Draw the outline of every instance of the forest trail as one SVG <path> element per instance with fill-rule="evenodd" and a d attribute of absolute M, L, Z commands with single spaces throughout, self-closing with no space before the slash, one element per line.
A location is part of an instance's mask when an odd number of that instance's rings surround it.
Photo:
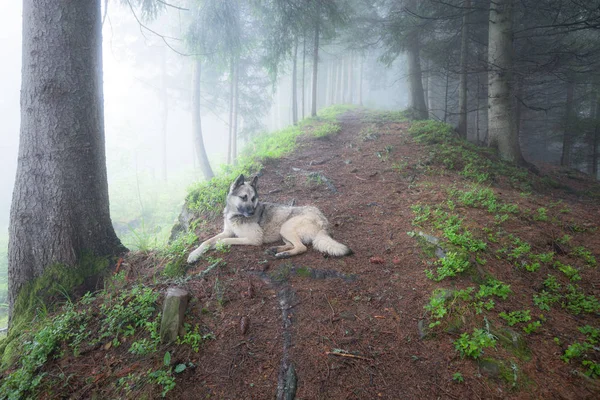
<path fill-rule="evenodd" d="M 424 308 L 435 288 L 461 289 L 489 274 L 511 285 L 514 295 L 505 300 L 496 300 L 498 312 L 529 308 L 538 315 L 531 302 L 532 283 L 524 272 L 513 273 L 514 267 L 503 265 L 494 254 L 472 275 L 438 283 L 426 278 L 424 271 L 435 258 L 425 256 L 421 243 L 406 233 L 423 229 L 413 226 L 412 205 L 445 202 L 450 186 L 465 184 L 462 176 L 435 166 L 430 146 L 420 144 L 407 134 L 409 124 L 379 120 L 357 111 L 340 117 L 341 133 L 323 138 L 301 137 L 299 149 L 286 158 L 267 163 L 260 176 L 259 189 L 263 201 L 319 206 L 331 223 L 334 238 L 354 249 L 353 257 L 327 258 L 309 248 L 308 253 L 285 260 L 276 260 L 254 247 L 235 247 L 222 256 L 227 265 L 203 281 L 189 283 L 193 296 L 199 298 L 196 313 L 205 310 L 200 323 L 213 327 L 217 340 L 207 342 L 195 359 L 196 370 L 180 380 L 172 398 L 229 398 L 285 398 L 289 386 L 297 386 L 296 399 L 446 398 L 591 398 L 598 394 L 594 385 L 583 385 L 559 357 L 561 349 L 551 340 L 564 325 L 574 323 L 561 315 L 542 333 L 527 336 L 530 351 L 524 360 L 498 343 L 495 349 L 485 350 L 485 355 L 503 361 L 487 364 L 460 357 L 452 344 L 463 332 L 482 327 L 483 318 L 471 311 L 452 312 L 451 322 L 427 334 L 430 318 Z M 520 207 L 535 208 L 562 200 L 556 191 L 524 198 L 500 178 L 495 190 L 506 199 L 518 201 Z M 535 247 L 554 243 L 549 236 L 560 232 L 549 233 L 547 224 L 532 226 L 529 219 L 507 222 L 523 239 L 532 241 Z M 578 203 L 565 192 L 564 199 L 571 208 L 569 218 L 597 227 L 598 207 Z M 459 212 L 468 226 L 480 228 L 491 225 L 481 209 L 463 207 Z M 598 240 L 587 234 L 588 248 L 600 249 Z M 208 236 L 221 230 L 221 222 L 218 218 Z M 241 318 L 250 324 L 244 335 L 239 327 Z M 514 382 L 507 376 L 506 367 L 516 369 Z M 587 270 L 593 281 L 599 283 L 596 270 Z M 219 295 L 224 306 L 214 304 Z M 455 372 L 465 379 L 459 384 Z M 535 282 L 545 277 L 539 272 Z"/>
<path fill-rule="evenodd" d="M 182 370 L 165 372 L 161 376 L 175 381 L 165 397 L 175 399 L 416 399 L 597 398 L 600 392 L 597 380 L 586 376 L 582 361 L 600 362 L 598 352 L 591 344 L 567 363 L 561 359 L 571 344 L 597 341 L 600 275 L 592 260 L 600 248 L 600 208 L 596 200 L 581 194 L 595 185 L 564 173 L 550 186 L 543 183 L 548 179 L 500 165 L 489 151 L 476 156 L 472 147 L 456 147 L 451 143 L 427 144 L 408 134 L 410 124 L 385 113 L 356 110 L 340 116 L 340 132 L 319 139 L 310 133 L 318 125 L 307 125 L 295 152 L 282 159 L 266 161 L 259 177 L 259 197 L 264 201 L 318 206 L 329 219 L 333 237 L 353 249 L 353 256 L 329 259 L 314 250 L 282 261 L 264 253 L 268 247 L 237 246 L 225 251 L 212 250 L 182 278 L 156 279 L 166 267 L 159 255 L 129 254 L 122 266 L 128 285 L 140 282 L 158 292 L 176 284 L 187 289 L 192 297 L 186 318 L 187 330 L 204 336 L 196 352 L 190 345 L 163 346 L 146 355 L 134 355 L 127 344 L 142 337 L 121 335 L 118 347 L 110 343 L 82 349 L 77 357 L 68 354 L 44 367 L 49 376 L 72 376 L 67 386 L 54 388 L 45 398 L 159 398 L 166 384 L 148 384 L 149 371 L 163 371 L 166 351 L 170 365 L 183 365 Z M 447 278 L 438 257 L 441 252 L 470 266 L 463 272 Z M 200 241 L 221 231 L 222 219 L 207 222 Z M 483 333 L 496 342 L 487 347 L 474 336 Z M 577 188 L 556 187 L 567 181 L 575 183 Z M 462 357 L 454 343 L 464 344 Z M 588 325 L 592 333 L 579 330 Z"/>

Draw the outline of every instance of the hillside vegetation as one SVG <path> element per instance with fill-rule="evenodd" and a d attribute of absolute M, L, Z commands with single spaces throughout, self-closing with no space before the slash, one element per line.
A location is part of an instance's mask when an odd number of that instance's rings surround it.
<path fill-rule="evenodd" d="M 503 162 L 492 152 L 457 139 L 450 126 L 434 121 L 409 122 L 402 113 L 337 107 L 314 119 L 253 141 L 236 167 L 227 167 L 215 179 L 191 187 L 172 242 L 163 248 L 128 254 L 111 272 L 100 289 L 78 298 L 67 290 L 54 292 L 55 306 L 38 309 L 33 323 L 3 342 L 1 398 L 251 398 L 270 399 L 284 395 L 288 398 L 596 398 L 600 395 L 599 312 L 600 211 L 597 185 L 570 171 L 545 167 L 534 173 Z M 200 241 L 222 230 L 221 209 L 230 182 L 239 174 L 259 174 L 259 188 L 262 200 L 318 206 L 329 219 L 335 239 L 354 249 L 354 256 L 329 259 L 314 251 L 286 260 L 278 260 L 264 253 L 266 247 L 219 247 L 191 266 L 184 263 L 188 253 Z M 187 309 L 185 329 L 176 344 L 161 345 L 158 334 L 164 292 L 171 286 L 183 286 L 193 297 Z"/>

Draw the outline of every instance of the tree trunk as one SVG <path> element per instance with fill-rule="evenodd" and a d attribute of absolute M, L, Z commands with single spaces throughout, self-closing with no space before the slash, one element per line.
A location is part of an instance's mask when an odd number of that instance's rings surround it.
<path fill-rule="evenodd" d="M 167 54 L 167 50 L 164 46 L 161 55 L 161 91 L 160 95 L 161 111 L 161 157 L 162 165 L 161 172 L 163 182 L 168 182 L 167 153 L 167 138 L 168 116 L 169 107 L 167 85 L 167 78 L 168 78 L 166 62 Z"/>
<path fill-rule="evenodd" d="M 306 104 L 305 97 L 306 88 L 305 85 L 305 71 L 306 49 L 306 33 L 304 30 L 303 35 L 303 48 L 302 55 L 303 53 L 302 62 L 302 94 L 301 98 L 302 102 L 302 119 L 306 118 L 305 117 L 305 102 Z"/>
<path fill-rule="evenodd" d="M 471 4 L 471 0 L 465 0 L 463 14 L 461 38 L 460 63 L 459 100 L 459 118 L 457 128 L 460 137 L 467 139 L 467 69 L 468 55 L 469 15 Z"/>
<path fill-rule="evenodd" d="M 329 71 L 328 76 L 328 100 L 327 105 L 330 105 L 329 106 L 334 104 L 335 88 L 335 62 L 333 59 L 330 63 Z"/>
<path fill-rule="evenodd" d="M 445 85 L 444 106 L 444 116 L 443 121 L 447 123 L 448 111 L 448 105 L 449 85 L 449 74 L 450 76 L 449 67 L 449 63 L 448 61 L 446 71 L 445 69 L 446 75 Z"/>
<path fill-rule="evenodd" d="M 570 166 L 571 162 L 571 158 L 573 138 L 573 106 L 574 90 L 575 84 L 573 79 L 569 79 L 567 83 L 565 111 L 565 118 L 561 159 L 561 166 Z"/>
<path fill-rule="evenodd" d="M 593 135 L 592 145 L 591 166 L 591 175 L 597 180 L 599 179 L 598 175 L 598 171 L 600 138 L 600 83 L 596 82 L 594 85 L 595 89 L 595 110 L 594 114 L 595 124 Z"/>
<path fill-rule="evenodd" d="M 347 103 L 351 105 L 354 100 L 354 56 L 351 52 L 350 55 L 350 59 L 348 63 L 348 99 Z"/>
<path fill-rule="evenodd" d="M 363 107 L 363 72 L 364 56 L 362 56 L 360 62 L 359 77 L 358 98 L 358 102 L 359 106 Z"/>
<path fill-rule="evenodd" d="M 496 148 L 503 159 L 518 164 L 524 163 L 520 148 L 519 140 L 516 125 L 514 103 L 511 91 L 512 65 L 512 6 L 513 0 L 495 0 L 490 6 L 488 53 L 488 81 L 489 87 L 488 102 L 489 106 L 488 117 L 488 146 Z"/>
<path fill-rule="evenodd" d="M 110 220 L 105 152 L 100 1 L 73 1 L 23 0 L 23 52 L 21 102 L 21 124 L 18 163 L 10 216 L 8 259 L 8 291 L 9 317 L 12 322 L 16 297 L 25 284 L 40 276 L 48 266 L 58 263 L 75 268 L 83 255 L 88 254 L 101 257 L 115 255 L 126 250 L 116 235 Z"/>
<path fill-rule="evenodd" d="M 237 165 L 237 137 L 238 131 L 239 109 L 239 73 L 240 65 L 239 58 L 237 58 L 235 62 L 234 77 L 234 108 L 233 117 L 232 140 L 232 161 L 233 165 Z"/>
<path fill-rule="evenodd" d="M 292 119 L 293 125 L 297 125 L 298 121 L 298 116 L 297 93 L 297 59 L 298 41 L 296 36 L 294 46 L 293 60 L 292 79 Z"/>
<path fill-rule="evenodd" d="M 416 119 L 428 119 L 428 114 L 427 108 L 425 101 L 422 79 L 422 74 L 420 62 L 420 40 L 418 32 L 416 30 L 408 35 L 406 50 L 407 50 L 408 66 L 409 81 L 411 96 L 411 108 Z M 415 12 L 416 10 L 417 0 L 407 0 L 407 10 Z"/>
<path fill-rule="evenodd" d="M 317 17 L 315 25 L 315 33 L 313 55 L 313 68 L 312 91 L 312 101 L 311 116 L 314 117 L 317 115 L 317 84 L 318 62 L 319 48 L 320 26 L 320 15 L 318 14 L 320 10 L 318 8 L 317 13 Z"/>
<path fill-rule="evenodd" d="M 198 162 L 202 173 L 205 179 L 207 180 L 211 179 L 214 175 L 207 156 L 204 145 L 201 120 L 201 76 L 202 62 L 198 59 L 194 61 L 192 83 L 192 129 L 194 145 Z"/>
<path fill-rule="evenodd" d="M 230 165 L 232 162 L 231 153 L 232 155 L 233 129 L 234 95 L 234 59 L 233 54 L 230 61 L 230 74 L 229 111 L 228 139 L 226 164 Z"/>

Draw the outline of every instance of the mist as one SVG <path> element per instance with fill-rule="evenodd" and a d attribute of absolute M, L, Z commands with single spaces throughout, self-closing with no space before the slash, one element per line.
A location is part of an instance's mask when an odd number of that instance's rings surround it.
<path fill-rule="evenodd" d="M 147 250 L 165 243 L 184 202 L 187 187 L 192 183 L 203 179 L 195 154 L 191 110 L 193 59 L 184 41 L 190 17 L 186 11 L 167 8 L 151 21 L 145 20 L 133 10 L 115 2 L 109 2 L 103 26 L 103 66 L 105 133 L 111 216 L 117 234 L 129 249 Z M 0 16 L 0 45 L 3 50 L 3 61 L 0 65 L 0 115 L 2 122 L 2 138 L 0 145 L 0 274 L 3 279 L 2 291 L 6 290 L 6 276 L 9 215 L 17 162 L 20 122 L 20 107 L 22 6 L 20 2 L 6 3 Z M 292 125 L 292 94 L 291 62 L 283 63 L 275 80 L 251 53 L 245 60 L 248 79 L 240 85 L 240 120 L 238 130 L 238 152 L 252 136 Z M 229 106 L 226 93 L 228 89 L 228 71 L 216 62 L 206 61 L 202 78 L 201 112 L 203 139 L 209 161 L 215 173 L 228 160 Z M 372 108 L 401 109 L 407 107 L 406 73 L 402 56 L 388 67 L 379 62 L 380 53 L 364 52 L 362 59 L 361 103 Z M 350 58 L 351 52 L 334 40 L 321 45 L 318 108 L 335 103 L 327 80 L 344 79 L 340 65 L 358 59 L 357 52 Z M 310 101 L 311 75 L 310 50 L 306 48 L 305 70 L 298 66 L 298 74 L 304 71 L 304 95 L 298 94 L 300 118 L 310 116 Z M 358 87 L 355 83 L 353 102 L 358 104 Z"/>

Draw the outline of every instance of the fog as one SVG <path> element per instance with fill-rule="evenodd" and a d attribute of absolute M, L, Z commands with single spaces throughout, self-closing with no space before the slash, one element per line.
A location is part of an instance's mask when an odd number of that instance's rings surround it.
<path fill-rule="evenodd" d="M 169 9 L 152 22 L 143 22 L 149 29 L 141 27 L 132 11 L 114 2 L 109 2 L 109 9 L 103 28 L 103 59 L 106 149 L 112 219 L 119 235 L 123 236 L 141 230 L 145 233 L 163 231 L 163 238 L 183 205 L 186 188 L 191 182 L 202 178 L 195 161 L 190 112 L 192 58 L 178 53 L 187 53 L 184 42 L 186 11 Z M 2 130 L 0 145 L 0 240 L 2 262 L 5 266 L 9 212 L 17 162 L 20 116 L 19 102 L 21 63 L 21 2 L 4 3 L 0 19 L 0 46 L 3 52 L 3 61 L 0 65 L 0 114 Z M 261 90 L 248 89 L 246 94 L 262 107 L 256 119 L 242 117 L 238 148 L 251 136 L 260 132 L 283 128 L 291 123 L 291 87 L 290 68 L 284 68 L 276 83 L 265 84 Z M 202 117 L 203 136 L 208 156 L 214 171 L 218 173 L 218 166 L 226 161 L 228 130 L 228 106 L 220 96 L 227 78 L 210 70 L 203 74 Z M 406 106 L 408 100 L 404 82 L 403 62 L 399 61 L 388 68 L 377 62 L 377 53 L 366 57 L 363 81 L 363 104 L 371 107 L 401 109 Z M 326 66 L 342 57 L 344 50 L 324 43 L 320 57 L 321 79 L 326 77 Z M 305 115 L 310 115 L 310 72 L 312 68 L 307 62 Z M 268 81 L 267 72 L 257 71 L 258 78 Z M 321 92 L 320 107 L 327 101 L 324 88 Z M 164 38 L 152 33 L 150 29 L 169 38 Z M 125 243 L 134 249 L 137 243 Z M 152 215 L 151 207 L 161 218 Z"/>

